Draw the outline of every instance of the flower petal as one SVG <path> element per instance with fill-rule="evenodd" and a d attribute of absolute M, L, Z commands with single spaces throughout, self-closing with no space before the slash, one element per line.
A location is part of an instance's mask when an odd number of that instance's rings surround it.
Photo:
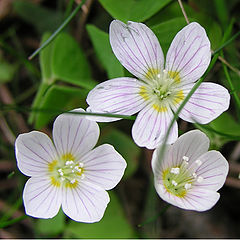
<path fill-rule="evenodd" d="M 123 77 L 125 78 L 118 78 L 106 81 L 98 85 L 92 90 L 89 93 L 86 101 L 90 106 L 90 111 L 94 112 L 111 113 L 119 114 L 130 115 L 134 114 L 141 110 L 146 104 L 146 100 L 141 96 L 141 88 L 144 84 L 135 79 L 131 78 Z M 95 118 L 95 120 L 106 121 L 111 121 L 119 120 L 119 118 L 109 118 L 111 119 L 100 117 Z M 89 117 L 92 119 L 94 117 Z"/>
<path fill-rule="evenodd" d="M 110 43 L 112 47 L 114 53 L 123 66 L 130 72 L 137 77 L 142 80 L 147 79 L 152 79 L 163 70 L 164 59 L 162 50 L 159 43 L 157 38 L 153 32 L 145 25 L 141 23 L 129 22 L 126 24 L 118 20 L 114 20 L 110 25 Z"/>
<path fill-rule="evenodd" d="M 99 128 L 96 122 L 91 121 L 80 115 L 67 113 L 68 114 L 62 114 L 57 117 L 54 123 L 53 128 L 53 137 L 55 145 L 60 156 L 64 154 L 71 153 L 74 157 L 79 158 L 89 151 L 96 145 L 99 135 Z M 74 112 L 85 111 L 81 109 L 75 109 Z"/>
<path fill-rule="evenodd" d="M 186 104 L 183 109 L 179 115 L 179 117 L 186 121 L 191 122 L 197 122 L 201 124 L 206 124 L 212 121 L 229 108 L 230 100 L 230 96 L 227 89 L 218 84 L 212 83 L 202 83 L 189 100 Z"/>
<path fill-rule="evenodd" d="M 187 194 L 182 200 L 182 206 L 179 206 L 179 207 L 190 210 L 201 211 L 205 211 L 211 209 L 216 203 L 219 199 L 220 198 L 220 194 L 218 192 L 203 188 L 199 188 L 198 187 L 191 189 Z"/>
<path fill-rule="evenodd" d="M 17 162 L 18 167 L 22 173 L 28 176 L 42 176 L 47 174 L 48 170 L 48 164 L 52 161 L 57 158 L 56 150 L 50 138 L 46 134 L 36 131 L 32 131 L 32 132 L 21 134 L 18 136 L 15 142 L 15 151 Z"/>
<path fill-rule="evenodd" d="M 180 76 L 181 84 L 185 84 L 194 82 L 201 77 L 206 70 L 210 62 L 211 56 L 210 43 L 205 31 L 198 23 L 194 22 L 188 25 L 181 30 L 177 34 L 173 40 L 167 54 L 166 61 L 166 70 L 171 73 L 172 77 L 175 73 L 179 78 Z"/>
<path fill-rule="evenodd" d="M 194 185 L 197 187 L 205 188 L 216 191 L 222 187 L 226 179 L 227 173 L 228 175 L 229 166 L 227 161 L 220 152 L 216 151 L 209 151 L 198 158 L 202 163 L 198 168 L 196 171 L 197 175 L 202 177 L 203 181 L 200 183 L 196 182 Z"/>
<path fill-rule="evenodd" d="M 121 179 L 124 173 L 126 166 L 126 162 L 122 157 L 114 148 L 114 147 L 108 144 L 104 144 L 96 148 L 85 155 L 81 160 L 84 164 L 84 174 L 87 181 L 99 186 L 107 190 L 111 189 L 116 186 Z"/>
<path fill-rule="evenodd" d="M 169 151 L 172 151 L 172 145 L 167 145 L 169 144 L 165 145 L 164 154 L 162 158 L 160 158 L 161 152 L 163 149 L 162 147 L 163 145 L 158 146 L 154 151 L 152 157 L 151 164 L 154 175 L 157 179 L 161 179 L 162 171 L 164 169 L 170 168 L 169 167 L 169 162 L 167 159 L 172 156 L 170 155 L 169 157 Z"/>
<path fill-rule="evenodd" d="M 44 177 L 31 177 L 27 182 L 24 189 L 23 196 L 23 200 L 25 208 L 26 214 L 34 217 L 41 218 L 51 218 L 55 216 L 58 212 L 62 202 L 61 187 L 57 187 L 53 185 L 52 186 L 51 180 L 50 178 Z"/>
<path fill-rule="evenodd" d="M 197 159 L 203 154 L 207 152 L 209 147 L 209 140 L 207 136 L 202 132 L 198 130 L 192 130 L 180 136 L 177 140 L 173 145 L 171 150 L 169 152 L 168 158 L 167 158 L 162 161 L 167 161 L 170 167 L 174 167 L 179 165 L 183 162 L 183 157 L 185 156 L 189 158 L 189 166 Z"/>
<path fill-rule="evenodd" d="M 64 193 L 62 207 L 64 213 L 74 220 L 76 221 L 89 223 L 98 222 L 102 218 L 108 203 L 110 200 L 108 194 L 105 190 L 90 183 L 85 181 L 77 183 L 79 184 L 74 188 L 69 187 L 64 189 Z"/>
<path fill-rule="evenodd" d="M 134 124 L 132 130 L 132 135 L 134 140 L 137 145 L 141 147 L 145 147 L 149 149 L 153 149 L 157 147 L 163 140 L 165 136 L 168 129 L 170 123 L 173 117 L 173 114 L 170 109 L 165 108 L 156 110 L 153 105 L 147 105 L 144 109 L 140 111 Z M 178 135 L 178 131 L 177 122 L 175 122 L 170 133 L 167 143 L 172 143 L 176 140 Z"/>
<path fill-rule="evenodd" d="M 208 210 L 214 206 L 219 199 L 220 195 L 219 193 L 207 189 L 199 188 L 194 188 L 189 191 L 186 196 L 182 197 L 178 197 L 172 194 L 164 188 L 164 186 L 158 182 L 156 178 L 155 179 L 155 187 L 158 194 L 163 200 L 173 205 L 183 209 L 190 210 L 200 211 L 204 211 Z"/>

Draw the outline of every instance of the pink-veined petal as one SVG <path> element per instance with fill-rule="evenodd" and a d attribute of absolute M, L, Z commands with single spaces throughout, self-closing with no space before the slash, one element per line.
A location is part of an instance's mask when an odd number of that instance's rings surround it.
<path fill-rule="evenodd" d="M 105 113 L 110 113 L 127 115 L 131 115 L 136 113 L 142 109 L 146 105 L 146 101 L 140 94 L 143 83 L 133 78 L 123 77 L 125 78 L 118 78 L 106 81 L 98 85 L 90 91 L 86 100 L 90 107 L 90 112 Z M 94 119 L 100 121 L 115 121 L 120 119 L 118 118 L 92 117 L 91 115 L 90 119 Z"/>
<path fill-rule="evenodd" d="M 165 145 L 165 150 L 164 148 L 163 150 L 163 145 L 158 146 L 154 151 L 152 157 L 151 164 L 154 175 L 157 179 L 161 179 L 162 171 L 168 168 L 169 168 L 169 162 L 168 158 L 169 156 L 169 152 L 172 148 L 172 145 L 167 145 L 169 144 Z M 164 150 L 164 153 L 162 158 L 160 158 L 161 154 L 161 150 L 162 151 Z"/>
<path fill-rule="evenodd" d="M 48 164 L 55 159 L 57 159 L 57 155 L 56 150 L 50 138 L 46 134 L 36 131 L 32 131 L 32 132 L 21 134 L 18 136 L 15 142 L 15 151 L 17 162 L 18 167 L 22 173 L 28 176 L 42 176 L 48 174 Z"/>
<path fill-rule="evenodd" d="M 108 203 L 110 200 L 107 192 L 103 189 L 86 181 L 80 181 L 76 187 L 72 187 L 64 188 L 62 208 L 65 214 L 75 221 L 90 223 L 96 222 L 100 221 L 103 216 Z"/>
<path fill-rule="evenodd" d="M 213 191 L 208 189 L 198 188 L 194 188 L 189 191 L 186 196 L 182 197 L 178 197 L 172 194 L 168 191 L 165 188 L 162 184 L 158 182 L 156 178 L 155 179 L 155 188 L 159 196 L 165 201 L 177 207 L 188 210 L 203 211 L 204 211 L 208 210 L 214 206 L 219 199 L 220 195 L 220 194 L 215 191 Z"/>
<path fill-rule="evenodd" d="M 195 187 L 208 188 L 206 189 L 214 190 L 216 191 L 222 187 L 226 179 L 227 173 L 228 175 L 229 166 L 227 161 L 220 152 L 216 151 L 213 150 L 206 153 L 202 155 L 202 156 L 197 159 L 203 163 L 196 170 L 197 175 L 202 177 L 203 179 L 201 183 L 195 182 L 194 185 Z"/>
<path fill-rule="evenodd" d="M 84 165 L 84 174 L 87 181 L 99 186 L 107 190 L 111 189 L 116 186 L 121 179 L 124 173 L 126 167 L 126 163 L 122 156 L 114 149 L 114 147 L 108 144 L 104 144 L 96 148 L 85 155 L 81 160 Z"/>
<path fill-rule="evenodd" d="M 211 56 L 210 43 L 205 31 L 198 23 L 194 22 L 188 25 L 181 30 L 177 34 L 173 40 L 167 54 L 166 61 L 166 70 L 172 72 L 171 74 L 174 78 L 174 74 L 180 78 L 181 84 L 185 84 L 194 82 L 200 78 L 206 70 L 210 62 Z"/>
<path fill-rule="evenodd" d="M 31 177 L 27 182 L 24 189 L 23 196 L 23 200 L 25 208 L 26 214 L 34 217 L 41 218 L 51 218 L 55 216 L 58 212 L 62 202 L 62 191 L 60 186 L 58 187 L 52 185 L 51 180 L 49 177 Z"/>
<path fill-rule="evenodd" d="M 173 117 L 173 112 L 169 109 L 163 108 L 163 111 L 157 110 L 150 104 L 140 111 L 133 126 L 132 131 L 132 135 L 134 140 L 137 145 L 141 147 L 145 147 L 149 149 L 154 149 L 163 141 L 171 121 Z M 176 140 L 178 135 L 178 131 L 177 122 L 175 122 L 170 133 L 167 143 L 172 143 Z"/>
<path fill-rule="evenodd" d="M 110 25 L 110 43 L 112 47 L 114 53 L 123 66 L 130 72 L 134 75 L 140 79 L 149 79 L 153 78 L 163 70 L 164 59 L 161 47 L 155 34 L 145 25 L 141 23 L 129 22 L 126 24 L 118 20 L 114 20 Z"/>
<path fill-rule="evenodd" d="M 57 117 L 54 123 L 53 128 L 53 137 L 56 148 L 60 156 L 64 154 L 70 153 L 78 159 L 93 148 L 96 144 L 98 140 L 99 134 L 99 128 L 96 122 L 88 120 L 84 116 L 76 114 L 66 113 L 67 114 L 62 114 Z M 85 111 L 81 109 L 75 109 L 74 112 Z"/>
<path fill-rule="evenodd" d="M 183 199 L 182 197 L 182 206 L 178 206 L 180 207 L 189 210 L 201 211 L 205 211 L 210 209 L 216 204 L 220 197 L 220 195 L 218 192 L 207 189 L 205 188 L 195 187 L 191 189 Z"/>
<path fill-rule="evenodd" d="M 229 108 L 230 100 L 230 96 L 227 89 L 218 84 L 205 82 L 207 83 L 202 83 L 189 100 L 184 107 L 180 113 L 179 117 L 186 121 L 191 122 L 197 122 L 201 124 L 206 124 L 212 121 Z"/>
<path fill-rule="evenodd" d="M 178 197 L 172 194 L 168 191 L 166 189 L 162 184 L 162 182 L 160 182 L 155 176 L 154 181 L 154 185 L 157 192 L 160 197 L 160 198 L 169 203 L 175 206 L 180 207 L 181 205 L 181 199 Z"/>
<path fill-rule="evenodd" d="M 209 140 L 207 136 L 202 132 L 198 130 L 192 130 L 180 136 L 169 151 L 169 153 L 168 158 L 167 158 L 162 161 L 166 161 L 169 165 L 170 167 L 174 167 L 178 166 L 182 163 L 183 159 L 184 156 L 189 158 L 188 163 L 189 161 L 189 166 L 203 154 L 207 152 L 209 147 Z"/>

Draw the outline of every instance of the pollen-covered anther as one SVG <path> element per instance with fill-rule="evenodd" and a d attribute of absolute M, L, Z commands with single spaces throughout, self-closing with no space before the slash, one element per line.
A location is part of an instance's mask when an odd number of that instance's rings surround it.
<path fill-rule="evenodd" d="M 205 179 L 201 176 L 200 175 L 197 179 L 197 182 L 200 183 Z"/>
<path fill-rule="evenodd" d="M 61 177 L 62 176 L 64 175 L 62 169 L 60 169 L 62 168 L 58 169 L 58 171 Z"/>
<path fill-rule="evenodd" d="M 180 170 L 181 169 L 177 167 L 175 168 L 171 168 L 171 171 L 170 172 L 177 175 L 178 173 L 179 175 Z"/>
<path fill-rule="evenodd" d="M 85 165 L 81 162 L 78 164 L 80 168 L 81 168 Z"/>
<path fill-rule="evenodd" d="M 203 165 L 202 164 L 202 161 L 200 160 L 196 160 L 195 163 L 199 166 Z"/>
<path fill-rule="evenodd" d="M 174 180 L 172 180 L 172 185 L 177 186 L 179 184 Z"/>
<path fill-rule="evenodd" d="M 83 179 L 85 178 L 85 175 L 83 174 L 82 173 L 80 178 Z"/>
<path fill-rule="evenodd" d="M 192 175 L 195 179 L 197 176 L 197 175 L 194 171 L 194 173 L 192 173 Z"/>
<path fill-rule="evenodd" d="M 77 181 L 74 179 L 73 179 L 69 182 L 72 184 L 73 184 Z"/>
<path fill-rule="evenodd" d="M 74 168 L 77 172 L 81 172 L 82 170 L 79 166 L 75 166 Z"/>
<path fill-rule="evenodd" d="M 67 166 L 75 163 L 71 160 L 72 161 L 66 161 L 65 165 Z"/>
<path fill-rule="evenodd" d="M 183 156 L 182 159 L 187 162 L 189 161 L 189 157 L 185 156 Z"/>
<path fill-rule="evenodd" d="M 185 189 L 187 190 L 191 188 L 191 184 L 190 183 L 186 183 L 184 186 Z"/>

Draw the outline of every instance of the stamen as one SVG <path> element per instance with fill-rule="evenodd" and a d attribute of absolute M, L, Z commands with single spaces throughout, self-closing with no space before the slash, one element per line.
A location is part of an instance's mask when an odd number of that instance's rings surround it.
<path fill-rule="evenodd" d="M 190 183 L 186 183 L 184 187 L 185 187 L 186 191 L 187 190 L 191 188 L 191 184 Z"/>
<path fill-rule="evenodd" d="M 83 173 L 80 178 L 83 179 L 85 178 L 85 175 Z"/>
<path fill-rule="evenodd" d="M 170 172 L 177 175 L 178 173 L 179 175 L 180 170 L 177 166 L 176 168 L 171 168 L 171 171 Z"/>
<path fill-rule="evenodd" d="M 72 164 L 75 163 L 71 160 L 72 161 L 66 161 L 65 165 L 67 166 Z"/>
<path fill-rule="evenodd" d="M 175 186 L 177 186 L 178 185 L 176 181 L 174 180 L 172 180 L 172 184 Z"/>
<path fill-rule="evenodd" d="M 61 181 L 64 181 L 66 179 L 63 177 L 61 177 Z"/>
<path fill-rule="evenodd" d="M 197 179 L 197 182 L 200 183 L 205 179 L 201 176 L 200 175 Z"/>
<path fill-rule="evenodd" d="M 189 161 L 189 157 L 185 156 L 183 156 L 182 159 L 187 162 Z"/>
<path fill-rule="evenodd" d="M 158 76 L 156 77 L 160 78 L 161 77 L 160 73 L 156 75 Z"/>
<path fill-rule="evenodd" d="M 58 170 L 58 171 L 60 175 L 61 176 L 65 175 L 64 174 L 61 168 L 59 169 Z"/>
<path fill-rule="evenodd" d="M 69 182 L 72 184 L 73 184 L 77 181 L 74 179 L 73 179 Z"/>
<path fill-rule="evenodd" d="M 80 165 L 78 166 L 82 168 L 84 165 L 81 161 L 78 165 Z"/>
<path fill-rule="evenodd" d="M 195 179 L 197 176 L 197 175 L 194 171 L 194 173 L 192 173 L 192 175 Z"/>
<path fill-rule="evenodd" d="M 198 166 L 202 165 L 202 161 L 200 160 L 196 160 L 195 162 Z"/>

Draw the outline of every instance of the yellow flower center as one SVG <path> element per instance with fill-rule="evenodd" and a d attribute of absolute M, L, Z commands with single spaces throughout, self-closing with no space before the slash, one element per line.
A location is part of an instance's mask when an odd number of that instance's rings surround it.
<path fill-rule="evenodd" d="M 79 180 L 84 178 L 84 173 L 83 163 L 76 161 L 74 156 L 70 153 L 66 153 L 61 156 L 58 160 L 54 160 L 48 165 L 48 169 L 51 176 L 51 182 L 54 186 L 59 187 L 63 184 L 67 187 L 76 187 L 78 183 Z"/>
<path fill-rule="evenodd" d="M 199 176 L 195 173 L 196 168 L 200 166 L 203 163 L 199 160 L 194 161 L 189 167 L 189 158 L 185 156 L 184 155 L 181 165 L 172 167 L 167 169 L 163 171 L 162 177 L 163 181 L 163 184 L 166 190 L 172 194 L 178 197 L 184 197 L 189 189 L 191 189 L 194 183 L 197 182 L 199 183 L 203 181 L 203 177 Z"/>

